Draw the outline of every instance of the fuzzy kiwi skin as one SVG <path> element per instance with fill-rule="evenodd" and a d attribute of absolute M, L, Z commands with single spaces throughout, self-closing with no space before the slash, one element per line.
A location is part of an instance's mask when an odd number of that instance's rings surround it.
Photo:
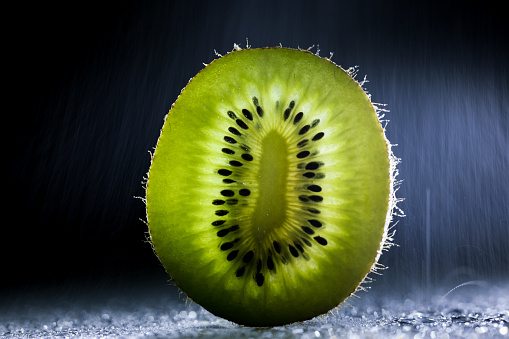
<path fill-rule="evenodd" d="M 353 293 L 372 267 L 382 247 L 387 229 L 386 221 L 389 212 L 390 180 L 390 163 L 385 138 L 370 100 L 355 81 L 336 65 L 304 51 L 279 48 L 236 51 L 211 63 L 188 84 L 166 118 L 153 158 L 147 185 L 147 216 L 151 240 L 156 253 L 174 282 L 192 299 L 216 315 L 241 324 L 252 326 L 273 326 L 306 320 L 331 310 Z M 210 217 L 216 208 L 209 203 L 218 197 L 214 179 L 218 168 L 211 156 L 210 164 L 199 165 L 207 155 L 208 144 L 202 145 L 198 142 L 212 138 L 206 134 L 210 126 L 219 124 L 219 130 L 226 130 L 230 123 L 225 113 L 226 107 L 236 107 L 238 112 L 255 96 L 261 98 L 268 115 L 276 100 L 284 102 L 299 96 L 298 103 L 306 99 L 295 92 L 277 97 L 278 84 L 287 87 L 293 82 L 299 87 L 327 93 L 338 87 L 341 92 L 341 117 L 332 116 L 338 112 L 331 112 L 326 116 L 342 134 L 340 158 L 354 165 L 339 171 L 342 179 L 337 195 L 346 199 L 351 196 L 353 202 L 338 205 L 338 211 L 349 210 L 335 226 L 334 206 L 328 206 L 330 212 L 322 213 L 331 220 L 325 232 L 329 241 L 327 255 L 315 254 L 310 265 L 280 266 L 277 275 L 267 275 L 265 283 L 261 288 L 252 280 L 235 279 L 231 265 L 218 249 L 216 231 L 210 231 Z M 252 78 L 266 86 L 264 90 L 260 90 L 245 80 Z M 279 72 L 285 67 L 297 70 L 293 78 Z M 232 94 L 236 98 L 225 103 L 225 93 Z M 266 64 L 263 74 L 253 64 Z M 320 84 L 305 84 L 311 78 L 315 83 L 318 76 Z M 349 141 L 355 146 L 355 150 L 348 150 Z M 231 80 L 231 73 L 238 75 Z M 204 92 L 208 98 L 203 100 Z"/>

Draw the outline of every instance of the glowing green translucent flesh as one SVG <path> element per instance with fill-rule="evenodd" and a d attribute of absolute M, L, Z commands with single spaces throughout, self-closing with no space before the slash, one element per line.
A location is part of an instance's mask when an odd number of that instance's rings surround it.
<path fill-rule="evenodd" d="M 388 211 L 390 186 L 388 151 L 383 132 L 369 99 L 356 82 L 335 64 L 306 52 L 280 48 L 245 50 L 232 53 L 211 63 L 186 86 L 167 117 L 153 157 L 147 187 L 147 215 L 152 243 L 159 258 L 174 282 L 191 298 L 214 314 L 242 324 L 261 326 L 279 325 L 311 318 L 332 309 L 351 294 L 369 271 L 379 251 Z M 300 226 L 310 226 L 308 220 L 318 216 L 304 209 L 299 197 L 309 184 L 321 185 L 323 201 L 312 205 L 320 210 L 319 218 L 324 224 L 315 234 L 327 239 L 327 246 L 320 245 L 310 236 L 313 246 L 304 248 L 308 259 L 292 257 L 288 248 L 289 242 L 282 241 L 287 263 L 276 262 L 275 270 L 265 271 L 263 286 L 256 285 L 255 271 L 246 272 L 240 279 L 234 274 L 243 261 L 227 261 L 230 251 L 221 251 L 221 246 L 239 236 L 242 246 L 259 252 L 260 259 L 265 263 L 273 248 L 266 249 L 275 240 L 294 235 L 298 238 L 306 236 Z M 299 166 L 303 161 L 295 157 L 301 149 L 296 145 L 305 138 L 309 140 L 311 153 L 305 162 L 320 161 L 324 164 L 318 172 L 325 174 L 323 179 L 305 179 Z M 229 225 L 239 225 L 239 231 L 225 237 L 217 237 L 218 227 L 211 224 L 222 219 Z M 241 144 L 249 145 L 253 159 L 238 167 L 231 166 L 229 162 L 242 154 Z M 213 205 L 214 200 L 227 200 L 220 192 L 225 189 L 234 190 L 238 205 Z M 249 125 L 249 129 L 243 131 L 228 114 L 230 110 Z M 316 119 L 320 123 L 303 136 L 295 132 Z M 257 116 L 252 97 L 257 98 L 264 111 L 263 117 Z M 281 118 L 292 100 L 295 106 L 286 122 Z M 242 109 L 249 109 L 254 115 L 250 122 L 242 116 Z M 218 169 L 229 169 L 235 173 L 227 177 L 218 174 Z M 296 112 L 304 112 L 303 121 L 293 124 Z M 326 135 L 317 142 L 310 140 L 319 131 Z M 239 137 L 228 131 L 233 125 L 243 134 Z M 241 188 L 250 188 L 250 196 L 239 195 Z M 236 154 L 232 156 L 222 152 L 222 148 L 231 148 Z M 234 177 L 237 182 L 224 185 L 223 179 Z M 219 217 L 216 212 L 223 209 L 230 210 L 227 215 Z M 225 135 L 236 139 L 236 144 L 225 142 Z"/>
<path fill-rule="evenodd" d="M 270 233 L 275 229 L 280 228 L 285 220 L 285 214 L 287 206 L 288 160 L 287 162 L 288 148 L 287 143 L 281 135 L 275 131 L 270 131 L 263 139 L 261 143 L 261 158 L 260 165 L 257 176 L 257 180 L 260 193 L 256 201 L 256 206 L 252 215 L 252 224 L 257 226 L 253 233 L 257 242 L 265 242 L 265 235 Z"/>

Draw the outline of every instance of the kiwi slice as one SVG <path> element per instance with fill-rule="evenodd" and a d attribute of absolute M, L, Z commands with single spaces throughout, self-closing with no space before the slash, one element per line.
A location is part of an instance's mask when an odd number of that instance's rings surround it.
<path fill-rule="evenodd" d="M 391 151 L 376 111 L 368 96 L 350 74 L 329 60 L 306 51 L 278 47 L 257 49 L 237 49 L 210 63 L 187 84 L 167 115 L 152 160 L 146 188 L 147 217 L 151 242 L 157 255 L 175 284 L 193 300 L 214 314 L 240 324 L 252 326 L 271 326 L 306 320 L 329 311 L 351 295 L 374 267 L 386 242 L 392 207 Z"/>

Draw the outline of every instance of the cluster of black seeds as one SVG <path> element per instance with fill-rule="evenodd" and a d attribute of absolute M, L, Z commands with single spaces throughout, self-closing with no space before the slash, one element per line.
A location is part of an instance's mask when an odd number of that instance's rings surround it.
<path fill-rule="evenodd" d="M 322 246 L 327 246 L 327 240 L 317 233 L 323 224 L 319 217 L 321 212 L 318 208 L 323 199 L 321 186 L 313 182 L 325 176 L 319 170 L 324 164 L 313 159 L 317 152 L 312 153 L 311 148 L 312 142 L 318 141 L 324 137 L 324 132 L 314 132 L 315 127 L 319 126 L 320 120 L 316 119 L 307 124 L 301 125 L 305 114 L 301 111 L 292 116 L 292 112 L 295 106 L 295 101 L 291 101 L 283 113 L 282 118 L 283 122 L 292 123 L 300 138 L 296 146 L 301 150 L 296 154 L 296 158 L 303 161 L 298 163 L 297 169 L 302 173 L 303 180 L 302 193 L 298 197 L 303 210 L 310 213 L 310 216 L 291 239 L 277 239 L 272 241 L 272 246 L 267 249 L 254 248 L 242 249 L 239 245 L 242 241 L 242 225 L 235 219 L 218 219 L 220 217 L 227 218 L 232 206 L 254 204 L 248 198 L 251 194 L 251 190 L 243 184 L 241 168 L 253 161 L 250 147 L 243 143 L 243 133 L 248 133 L 249 129 L 260 126 L 254 123 L 253 111 L 263 120 L 264 112 L 257 98 L 252 97 L 254 109 L 244 109 L 240 112 L 228 111 L 227 115 L 233 122 L 224 138 L 225 144 L 221 149 L 222 153 L 232 156 L 227 167 L 218 169 L 217 173 L 222 179 L 224 187 L 220 192 L 221 198 L 213 200 L 212 204 L 218 207 L 215 214 L 218 218 L 210 224 L 217 229 L 216 233 L 220 241 L 220 250 L 226 253 L 226 260 L 236 266 L 235 276 L 239 278 L 251 276 L 259 286 L 263 286 L 265 279 L 264 273 L 276 273 L 278 264 L 286 264 L 291 260 L 299 258 L 310 260 L 305 247 L 312 247 L 314 242 Z M 236 185 L 237 181 L 243 185 Z"/>

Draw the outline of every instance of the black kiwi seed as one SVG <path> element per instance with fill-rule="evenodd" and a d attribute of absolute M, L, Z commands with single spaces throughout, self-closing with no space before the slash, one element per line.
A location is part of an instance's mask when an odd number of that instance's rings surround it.
<path fill-rule="evenodd" d="M 234 183 L 237 181 L 230 179 L 223 179 L 223 183 L 230 184 L 230 183 Z"/>
<path fill-rule="evenodd" d="M 319 214 L 321 213 L 318 209 L 314 208 L 307 208 L 304 210 L 306 210 L 314 214 Z"/>
<path fill-rule="evenodd" d="M 308 196 L 304 195 L 300 195 L 298 198 L 299 200 L 303 202 L 307 202 L 309 201 Z"/>
<path fill-rule="evenodd" d="M 293 256 L 297 258 L 299 255 L 299 253 L 296 248 L 291 245 L 289 245 L 289 248 L 290 252 L 292 255 Z"/>
<path fill-rule="evenodd" d="M 235 160 L 234 160 L 230 161 L 229 162 L 229 163 L 231 166 L 240 167 L 244 165 L 240 162 Z"/>
<path fill-rule="evenodd" d="M 245 266 L 243 266 L 239 268 L 236 272 L 236 277 L 240 277 L 244 274 L 245 270 Z"/>
<path fill-rule="evenodd" d="M 311 172 L 307 172 L 302 175 L 307 178 L 311 178 L 315 177 L 315 173 Z"/>
<path fill-rule="evenodd" d="M 273 270 L 274 268 L 274 263 L 271 256 L 270 255 L 267 259 L 267 267 L 269 270 Z"/>
<path fill-rule="evenodd" d="M 232 111 L 228 111 L 227 114 L 230 118 L 235 120 L 236 118 L 236 114 Z"/>
<path fill-rule="evenodd" d="M 305 139 L 301 141 L 297 144 L 297 147 L 301 148 L 307 145 L 309 141 L 308 139 Z"/>
<path fill-rule="evenodd" d="M 233 248 L 234 244 L 234 242 L 225 242 L 227 243 L 223 243 L 220 248 L 222 251 L 226 251 L 232 248 Z"/>
<path fill-rule="evenodd" d="M 253 159 L 252 155 L 248 154 L 242 154 L 242 156 L 241 156 L 244 160 L 248 161 L 252 161 Z"/>
<path fill-rule="evenodd" d="M 238 142 L 235 139 L 228 136 L 226 136 L 225 135 L 224 140 L 227 142 L 231 144 L 234 144 Z"/>
<path fill-rule="evenodd" d="M 240 195 L 243 196 L 249 196 L 251 193 L 249 189 L 240 189 L 239 192 Z"/>
<path fill-rule="evenodd" d="M 248 127 L 242 120 L 238 119 L 236 121 L 237 125 L 243 129 L 247 130 L 248 128 Z"/>
<path fill-rule="evenodd" d="M 302 135 L 306 133 L 310 129 L 310 125 L 305 125 L 304 128 L 303 126 L 299 132 L 299 135 Z"/>
<path fill-rule="evenodd" d="M 223 190 L 219 193 L 222 193 L 220 194 L 227 197 L 231 197 L 234 196 L 235 192 L 234 194 L 234 191 L 230 190 Z"/>
<path fill-rule="evenodd" d="M 263 285 L 264 281 L 264 277 L 262 273 L 257 273 L 256 277 L 255 279 L 258 286 L 261 287 Z"/>
<path fill-rule="evenodd" d="M 231 252 L 230 252 L 227 257 L 227 260 L 230 261 L 234 260 L 237 256 L 239 252 L 239 250 L 235 250 Z"/>
<path fill-rule="evenodd" d="M 213 227 L 214 226 L 219 226 L 223 225 L 226 221 L 227 220 L 218 220 L 216 221 L 215 221 L 211 223 Z"/>
<path fill-rule="evenodd" d="M 324 135 L 324 133 L 322 132 L 320 132 L 316 134 L 312 139 L 314 141 L 320 140 Z"/>
<path fill-rule="evenodd" d="M 309 199 L 315 202 L 319 202 L 323 201 L 323 197 L 315 195 L 311 195 L 313 196 L 309 196 Z"/>
<path fill-rule="evenodd" d="M 300 112 L 295 116 L 293 124 L 297 124 L 302 118 L 303 116 L 303 112 Z"/>
<path fill-rule="evenodd" d="M 293 101 L 291 101 L 288 108 L 284 111 L 284 119 L 285 121 L 289 118 L 291 111 L 293 108 L 295 104 L 295 102 Z"/>
<path fill-rule="evenodd" d="M 286 121 L 288 118 L 291 112 L 291 109 L 289 108 L 287 108 L 284 113 L 284 120 Z"/>
<path fill-rule="evenodd" d="M 232 174 L 232 171 L 224 169 L 220 169 L 219 171 L 218 169 L 218 174 L 222 175 L 223 176 L 228 176 Z"/>
<path fill-rule="evenodd" d="M 242 259 L 244 263 L 249 263 L 252 259 L 254 255 L 254 252 L 251 250 L 249 251 L 244 255 L 243 259 Z"/>
<path fill-rule="evenodd" d="M 222 151 L 224 153 L 232 155 L 236 153 L 232 150 L 228 148 L 222 148 L 221 152 Z"/>
<path fill-rule="evenodd" d="M 279 254 L 280 254 L 281 250 L 279 243 L 277 241 L 273 241 L 274 250 Z"/>
<path fill-rule="evenodd" d="M 256 107 L 257 113 L 259 116 L 259 117 L 263 117 L 264 112 L 262 108 L 259 106 Z"/>
<path fill-rule="evenodd" d="M 213 200 L 212 204 L 215 205 L 221 205 L 225 204 L 225 201 L 223 200 L 215 199 L 217 200 Z"/>
<path fill-rule="evenodd" d="M 307 187 L 307 189 L 313 192 L 321 192 L 322 190 L 322 188 L 320 186 L 316 185 L 311 185 Z"/>
<path fill-rule="evenodd" d="M 234 225 L 229 228 L 225 229 L 223 229 L 217 232 L 217 236 L 219 237 L 223 237 L 227 235 L 228 233 L 237 231 L 239 229 L 239 225 Z"/>
<path fill-rule="evenodd" d="M 316 127 L 319 123 L 320 121 L 319 119 L 315 119 L 311 124 L 311 128 L 312 128 Z"/>
<path fill-rule="evenodd" d="M 217 233 L 218 238 L 219 237 L 223 237 L 227 235 L 229 233 L 229 229 L 222 229 L 223 230 L 219 230 Z"/>
<path fill-rule="evenodd" d="M 301 159 L 306 157 L 309 156 L 310 152 L 308 151 L 302 151 L 297 154 L 297 158 Z"/>
<path fill-rule="evenodd" d="M 313 226 L 317 228 L 319 228 L 323 225 L 322 224 L 320 221 L 313 219 L 307 221 Z"/>
<path fill-rule="evenodd" d="M 314 230 L 313 230 L 310 228 L 306 226 L 301 226 L 302 230 L 306 233 L 310 235 L 313 235 L 315 233 Z"/>
<path fill-rule="evenodd" d="M 321 165 L 317 162 L 311 162 L 309 163 L 305 166 L 306 171 L 307 170 L 315 170 L 319 168 L 320 166 Z"/>
<path fill-rule="evenodd" d="M 228 214 L 230 212 L 227 210 L 217 210 L 215 213 L 215 215 L 219 216 L 223 216 Z"/>
<path fill-rule="evenodd" d="M 315 236 L 314 239 L 320 244 L 324 246 L 327 245 L 327 240 L 324 238 L 319 236 Z"/>
<path fill-rule="evenodd" d="M 235 135 L 240 136 L 241 134 L 237 129 L 233 127 L 229 127 L 228 129 L 231 133 Z"/>
<path fill-rule="evenodd" d="M 252 113 L 248 110 L 246 109 L 242 109 L 242 112 L 244 116 L 248 119 L 252 121 L 253 119 Z"/>
<path fill-rule="evenodd" d="M 257 115 L 258 113 L 259 117 L 263 117 L 263 115 L 264 113 L 262 108 L 260 107 L 259 102 L 257 98 L 258 97 L 254 97 L 252 98 L 253 102 L 253 103 L 256 107 Z"/>

